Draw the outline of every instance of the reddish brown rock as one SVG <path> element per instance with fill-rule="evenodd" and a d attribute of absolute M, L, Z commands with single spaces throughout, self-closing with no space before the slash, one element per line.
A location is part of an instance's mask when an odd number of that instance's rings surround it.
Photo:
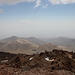
<path fill-rule="evenodd" d="M 0 75 L 75 75 L 75 53 L 71 52 L 69 52 L 61 50 L 53 50 L 52 52 L 48 52 L 46 51 L 39 54 L 28 55 L 22 54 L 14 54 L 2 52 L 0 52 L 0 57 L 1 55 L 0 60 Z M 1 62 L 4 61 L 7 60 L 9 60 L 5 62 Z"/>

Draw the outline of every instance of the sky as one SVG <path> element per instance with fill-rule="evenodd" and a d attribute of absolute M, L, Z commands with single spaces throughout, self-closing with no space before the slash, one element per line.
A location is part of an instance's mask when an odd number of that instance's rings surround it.
<path fill-rule="evenodd" d="M 0 0 L 0 39 L 12 36 L 29 37 L 37 37 L 44 38 L 61 37 L 68 37 L 75 38 L 75 0 Z"/>

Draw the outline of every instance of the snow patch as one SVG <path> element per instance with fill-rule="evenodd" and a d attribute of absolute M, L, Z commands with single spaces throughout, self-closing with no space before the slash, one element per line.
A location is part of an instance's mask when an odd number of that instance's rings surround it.
<path fill-rule="evenodd" d="M 33 57 L 29 59 L 29 60 L 33 60 Z"/>
<path fill-rule="evenodd" d="M 9 62 L 8 61 L 8 60 L 2 60 L 1 63 Z"/>
<path fill-rule="evenodd" d="M 54 59 L 50 60 L 49 59 L 48 57 L 44 59 L 47 61 L 54 61 Z"/>

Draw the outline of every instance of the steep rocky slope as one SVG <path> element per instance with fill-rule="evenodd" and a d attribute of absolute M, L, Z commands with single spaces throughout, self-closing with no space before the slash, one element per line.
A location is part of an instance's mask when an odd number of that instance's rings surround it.
<path fill-rule="evenodd" d="M 50 52 L 46 51 L 39 54 L 28 55 L 24 54 L 12 54 L 8 53 L 0 52 L 0 75 L 5 75 L 3 74 L 10 75 L 15 75 L 13 74 L 18 75 L 75 75 L 75 53 L 71 52 L 69 52 L 61 50 L 55 50 L 51 51 L 48 51 Z"/>

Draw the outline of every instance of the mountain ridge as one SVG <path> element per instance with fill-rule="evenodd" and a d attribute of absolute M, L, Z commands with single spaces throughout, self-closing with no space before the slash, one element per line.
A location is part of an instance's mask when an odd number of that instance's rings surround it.
<path fill-rule="evenodd" d="M 46 39 L 44 40 L 47 41 L 49 43 L 55 44 L 55 45 L 59 46 L 63 46 L 68 48 L 70 52 L 71 51 L 75 51 L 75 39 L 68 38 L 64 37 L 58 37 L 58 38 Z"/>
<path fill-rule="evenodd" d="M 3 38 L 0 42 L 0 51 L 5 51 L 17 53 L 30 53 L 28 54 L 33 53 L 38 53 L 42 51 L 49 50 L 49 51 L 53 49 L 62 49 L 62 47 L 58 47 L 57 45 L 54 45 L 50 43 L 44 42 L 34 37 L 27 38 L 23 38 L 14 36 L 4 39 Z"/>

